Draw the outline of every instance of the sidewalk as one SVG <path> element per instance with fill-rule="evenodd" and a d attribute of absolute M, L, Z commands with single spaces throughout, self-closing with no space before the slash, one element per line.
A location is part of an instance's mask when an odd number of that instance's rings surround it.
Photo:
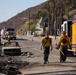
<path fill-rule="evenodd" d="M 74 73 L 73 71 L 76 71 L 74 69 L 72 69 L 72 67 L 68 67 L 68 68 L 67 67 L 49 66 L 50 65 L 38 66 L 38 67 L 33 67 L 33 68 L 26 68 L 26 69 L 22 69 L 22 70 L 20 70 L 24 75 L 63 75 L 63 74 L 66 75 L 67 74 L 68 75 L 72 74 L 70 71 L 72 71 Z M 73 71 L 72 71 L 73 70 Z M 76 73 L 76 72 L 75 72 Z M 73 75 L 74 75 L 74 74 Z"/>

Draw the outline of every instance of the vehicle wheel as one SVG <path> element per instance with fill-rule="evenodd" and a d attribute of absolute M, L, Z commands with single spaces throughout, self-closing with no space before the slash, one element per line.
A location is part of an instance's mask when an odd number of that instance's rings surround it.
<path fill-rule="evenodd" d="M 16 37 L 14 37 L 14 40 L 16 40 Z"/>

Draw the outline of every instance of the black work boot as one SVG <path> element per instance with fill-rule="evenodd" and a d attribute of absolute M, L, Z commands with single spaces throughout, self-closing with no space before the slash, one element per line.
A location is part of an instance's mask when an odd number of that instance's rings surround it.
<path fill-rule="evenodd" d="M 46 61 L 44 61 L 44 64 L 46 64 Z"/>

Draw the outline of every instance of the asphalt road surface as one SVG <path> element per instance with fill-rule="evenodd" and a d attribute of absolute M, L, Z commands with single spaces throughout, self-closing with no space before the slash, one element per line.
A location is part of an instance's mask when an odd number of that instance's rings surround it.
<path fill-rule="evenodd" d="M 50 52 L 49 59 L 49 63 L 47 64 L 42 64 L 44 63 L 43 58 L 43 50 L 40 50 L 40 47 L 41 41 L 43 37 L 38 37 L 28 36 L 24 36 L 20 37 L 18 36 L 17 40 L 14 41 L 18 41 L 22 49 L 21 48 L 22 54 L 21 56 L 16 56 L 15 58 L 22 61 L 26 61 L 30 63 L 29 64 L 27 67 L 23 68 L 20 69 L 21 72 L 25 75 L 76 75 L 76 57 L 67 57 L 66 63 L 60 63 L 59 60 L 59 51 L 55 49 L 56 44 L 58 40 L 58 38 L 54 39 L 54 37 L 52 37 L 53 46 L 53 50 L 54 51 Z M 26 52 L 30 53 L 27 55 L 25 55 Z"/>

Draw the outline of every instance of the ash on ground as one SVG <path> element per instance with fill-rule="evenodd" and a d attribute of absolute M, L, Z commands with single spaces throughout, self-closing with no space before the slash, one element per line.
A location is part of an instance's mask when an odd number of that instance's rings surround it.
<path fill-rule="evenodd" d="M 31 62 L 24 60 L 21 59 L 24 57 L 28 58 L 32 57 L 33 54 L 32 53 L 28 53 L 28 51 L 26 55 L 26 53 L 23 53 L 19 56 L 7 56 L 7 55 L 0 57 L 0 73 L 4 73 L 7 74 L 7 72 L 10 68 L 11 67 L 17 70 L 25 68 L 34 66 L 40 63 L 36 62 Z"/>

